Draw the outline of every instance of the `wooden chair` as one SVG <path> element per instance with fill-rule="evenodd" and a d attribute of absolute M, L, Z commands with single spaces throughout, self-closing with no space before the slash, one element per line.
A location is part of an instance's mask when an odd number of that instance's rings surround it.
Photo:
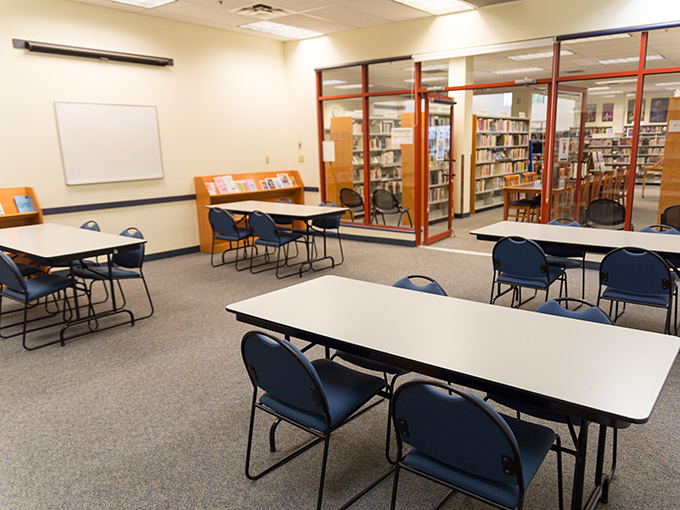
<path fill-rule="evenodd" d="M 513 218 L 517 221 L 532 221 L 532 218 L 538 213 L 538 209 L 531 200 L 524 198 L 520 192 L 511 192 L 508 196 L 508 219 Z M 518 186 L 520 183 L 518 174 L 504 176 L 504 183 L 505 187 Z"/>
<path fill-rule="evenodd" d="M 606 170 L 604 174 L 602 182 L 601 192 L 600 194 L 601 198 L 605 198 L 614 199 L 614 182 L 616 171 L 614 170 Z"/>
<path fill-rule="evenodd" d="M 590 201 L 590 189 L 593 179 L 593 174 L 589 174 L 582 178 L 579 199 L 579 213 L 577 221 L 582 221 L 585 217 L 585 209 Z"/>
<path fill-rule="evenodd" d="M 574 215 L 575 194 L 576 188 L 576 179 L 566 179 L 564 182 L 564 188 L 559 194 L 557 208 L 557 217 L 573 217 Z"/>
<path fill-rule="evenodd" d="M 599 198 L 601 193 L 603 178 L 604 177 L 602 172 L 595 172 L 592 174 L 592 179 L 590 187 L 590 195 L 588 201 L 585 203 L 589 203 Z"/>

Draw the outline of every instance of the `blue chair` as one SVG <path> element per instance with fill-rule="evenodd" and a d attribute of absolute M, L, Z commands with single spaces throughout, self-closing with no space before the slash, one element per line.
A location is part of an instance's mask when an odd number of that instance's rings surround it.
<path fill-rule="evenodd" d="M 463 392 L 449 385 L 437 382 L 415 380 L 404 384 L 396 390 L 391 403 L 390 412 L 397 432 L 398 444 L 398 461 L 395 468 L 391 501 L 391 509 L 395 508 L 401 470 L 416 474 L 452 489 L 438 504 L 442 504 L 453 492 L 460 492 L 498 508 L 509 509 L 522 509 L 526 490 L 551 449 L 556 449 L 557 456 L 559 509 L 563 508 L 561 443 L 554 431 L 544 426 L 500 415 L 489 405 L 477 397 Z M 404 455 L 404 444 L 410 445 L 411 449 Z"/>
<path fill-rule="evenodd" d="M 625 219 L 626 211 L 624 206 L 618 202 L 614 200 L 606 198 L 600 198 L 589 203 L 585 210 L 586 220 L 586 227 L 617 230 L 623 230 L 625 226 Z"/>
<path fill-rule="evenodd" d="M 335 430 L 375 405 L 364 407 L 385 385 L 382 379 L 350 369 L 327 359 L 309 360 L 290 342 L 259 332 L 247 332 L 242 340 L 242 357 L 253 386 L 253 390 L 246 456 L 246 476 L 252 480 L 256 480 L 278 468 L 320 442 L 324 444 L 317 501 L 317 508 L 321 509 L 330 437 Z M 273 431 L 276 424 L 283 421 L 307 432 L 317 438 L 256 474 L 251 473 L 250 467 L 256 409 L 277 417 L 270 433 L 270 451 L 277 451 Z"/>
<path fill-rule="evenodd" d="M 339 228 L 342 214 L 339 213 L 336 215 L 319 218 L 314 218 L 311 223 L 308 233 L 312 235 L 313 249 L 316 253 L 316 237 L 322 237 L 324 246 L 322 259 L 328 257 L 327 244 L 327 237 L 334 237 L 338 240 L 341 259 L 339 263 L 335 263 L 335 260 L 331 257 L 333 267 L 341 265 L 344 261 L 344 256 Z M 319 206 L 326 207 L 337 207 L 337 203 L 327 200 L 320 203 Z M 303 233 L 299 229 L 297 232 Z"/>
<path fill-rule="evenodd" d="M 658 224 L 642 228 L 639 232 L 673 235 L 680 235 L 680 231 L 670 225 L 664 224 Z M 680 270 L 678 269 L 680 266 L 680 256 L 664 255 L 664 259 L 668 262 L 671 269 L 674 280 L 680 279 Z"/>
<path fill-rule="evenodd" d="M 254 244 L 265 246 L 264 263 L 253 266 L 254 255 L 254 251 L 251 249 L 250 266 L 250 271 L 254 274 L 271 269 L 275 269 L 277 278 L 281 279 L 297 273 L 292 273 L 282 276 L 279 273 L 279 269 L 284 266 L 288 266 L 289 258 L 289 244 L 304 238 L 301 234 L 294 232 L 289 232 L 279 229 L 271 216 L 260 211 L 253 211 L 249 217 L 249 224 L 252 230 L 252 233 L 255 238 Z M 268 248 L 275 248 L 277 253 L 276 262 L 274 266 L 271 265 L 270 256 Z M 283 248 L 285 257 L 282 265 L 281 263 L 281 251 Z M 257 271 L 253 269 L 264 266 L 264 268 Z"/>
<path fill-rule="evenodd" d="M 563 293 L 567 294 L 567 285 L 565 268 L 549 266 L 545 253 L 541 247 L 534 241 L 520 237 L 506 237 L 499 240 L 494 246 L 492 253 L 492 257 L 494 273 L 491 292 L 490 303 L 494 304 L 497 299 L 507 293 L 512 292 L 511 307 L 519 307 L 535 297 L 539 290 L 544 290 L 546 294 L 545 300 L 548 301 L 549 288 L 555 281 L 560 280 L 560 297 Z M 534 296 L 524 301 L 521 297 L 521 289 L 524 287 L 534 290 Z M 502 290 L 502 285 L 508 285 L 507 290 Z"/>
<path fill-rule="evenodd" d="M 238 268 L 239 252 L 239 248 L 243 247 L 243 260 L 247 260 L 247 253 L 246 248 L 249 239 L 252 240 L 252 233 L 250 228 L 242 227 L 238 227 L 236 220 L 229 211 L 217 208 L 211 208 L 209 212 L 208 217 L 213 233 L 211 252 L 211 263 L 212 267 L 218 267 L 232 262 L 225 262 L 225 254 L 230 251 L 235 251 L 234 266 L 238 272 L 247 268 Z M 214 264 L 215 240 L 222 241 L 227 241 L 229 244 L 227 249 L 222 252 L 220 264 Z M 234 248 L 234 242 L 236 247 Z"/>
<path fill-rule="evenodd" d="M 572 248 L 566 248 L 557 246 L 541 245 L 544 251 L 549 265 L 555 267 L 559 267 L 565 269 L 574 269 L 581 268 L 582 272 L 582 292 L 581 299 L 585 299 L 585 251 Z M 548 225 L 557 225 L 571 227 L 582 227 L 579 223 L 570 218 L 558 218 L 548 222 Z"/>
<path fill-rule="evenodd" d="M 283 215 L 271 215 L 278 228 L 285 231 L 292 231 L 294 226 L 294 220 L 291 216 Z M 293 204 L 293 201 L 289 198 L 284 197 L 277 200 L 277 203 Z"/>
<path fill-rule="evenodd" d="M 622 247 L 609 252 L 603 259 L 600 265 L 600 281 L 597 304 L 600 305 L 601 299 L 610 301 L 609 317 L 616 302 L 616 312 L 613 319 L 614 324 L 623 314 L 627 303 L 656 307 L 666 308 L 666 315 L 664 332 L 670 334 L 671 314 L 675 303 L 675 328 L 677 332 L 677 285 L 672 276 L 667 262 L 654 252 L 634 247 Z M 619 306 L 622 302 L 623 308 L 619 314 Z"/>
<path fill-rule="evenodd" d="M 63 340 L 51 341 L 37 346 L 29 347 L 26 342 L 26 334 L 32 332 L 61 324 L 67 320 L 67 309 L 70 314 L 70 306 L 67 299 L 66 290 L 73 288 L 73 281 L 69 278 L 52 274 L 44 274 L 26 280 L 12 259 L 0 250 L 0 319 L 2 315 L 2 302 L 4 297 L 23 304 L 23 320 L 17 323 L 2 325 L 0 329 L 0 337 L 7 339 L 22 334 L 22 345 L 27 350 L 34 350 L 60 341 L 64 344 Z M 28 311 L 30 304 L 44 297 L 46 298 L 52 296 L 56 302 L 57 297 L 63 290 L 63 322 L 48 324 L 27 330 L 27 325 L 32 322 L 55 316 L 52 314 L 28 320 Z M 13 334 L 2 334 L 3 331 L 13 328 L 22 325 L 21 331 Z"/>
<path fill-rule="evenodd" d="M 382 373 L 386 388 L 385 398 L 389 398 L 393 391 L 398 377 L 407 373 L 408 370 L 393 366 L 385 363 L 342 351 L 337 351 L 331 359 L 339 358 L 347 362 L 364 369 Z M 402 278 L 393 284 L 394 287 L 423 292 L 443 296 L 447 296 L 447 294 L 441 286 L 433 279 L 429 277 L 420 275 L 412 275 Z M 390 456 L 391 423 L 388 415 L 385 455 L 389 463 L 394 463 Z M 424 283 L 419 283 L 420 280 L 424 280 Z"/>
<path fill-rule="evenodd" d="M 123 302 L 116 305 L 116 311 L 125 308 L 126 300 L 120 280 L 128 280 L 141 279 L 146 293 L 150 310 L 148 314 L 141 317 L 135 317 L 134 321 L 151 317 L 154 312 L 154 307 L 147 283 L 142 270 L 145 248 L 143 243 L 139 247 L 131 250 L 117 251 L 112 258 L 111 276 L 108 265 L 78 267 L 74 268 L 74 274 L 85 281 L 90 280 L 88 295 L 91 300 L 93 284 L 98 281 L 106 284 L 109 280 L 109 276 L 117 283 Z M 144 239 L 141 233 L 136 227 L 129 227 L 121 232 L 120 235 L 139 239 Z"/>

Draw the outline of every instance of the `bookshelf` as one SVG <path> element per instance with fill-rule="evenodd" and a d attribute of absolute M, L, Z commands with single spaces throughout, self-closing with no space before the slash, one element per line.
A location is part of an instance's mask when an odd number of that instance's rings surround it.
<path fill-rule="evenodd" d="M 200 245 L 200 251 L 210 253 L 212 241 L 212 230 L 208 218 L 208 210 L 206 206 L 245 200 L 277 201 L 281 198 L 289 198 L 295 203 L 304 204 L 303 182 L 298 172 L 293 170 L 235 174 L 231 173 L 194 177 Z M 255 184 L 256 190 L 247 189 L 226 193 L 215 189 L 213 195 L 209 190 L 215 183 L 215 179 L 225 175 L 231 175 L 233 181 L 246 181 L 250 180 Z M 264 190 L 260 181 L 277 178 L 278 174 L 287 174 L 292 186 Z M 228 243 L 215 242 L 215 253 L 223 251 Z"/>
<path fill-rule="evenodd" d="M 605 170 L 618 170 L 622 167 L 628 167 L 630 164 L 630 156 L 632 145 L 632 137 L 623 135 L 607 133 L 591 133 L 590 136 L 586 130 L 587 137 L 584 141 L 584 156 L 583 160 L 587 161 L 593 152 L 598 152 L 602 154 Z"/>
<path fill-rule="evenodd" d="M 43 213 L 34 191 L 32 187 L 16 187 L 14 188 L 4 188 L 0 189 L 0 204 L 4 213 L 0 215 L 0 228 L 5 228 L 30 225 L 43 223 Z M 29 196 L 35 210 L 36 211 L 30 212 L 19 213 L 14 200 L 15 196 Z"/>
<path fill-rule="evenodd" d="M 400 203 L 402 202 L 402 161 L 401 147 L 392 147 L 392 128 L 401 126 L 395 125 L 398 119 L 389 119 L 375 118 L 370 121 L 369 140 L 369 147 L 371 192 L 376 189 L 383 188 L 395 194 Z"/>
<path fill-rule="evenodd" d="M 428 165 L 429 169 L 428 182 L 428 219 L 429 225 L 443 220 L 448 220 L 449 186 L 451 128 L 450 124 L 451 120 L 449 115 L 430 115 L 428 134 Z"/>
<path fill-rule="evenodd" d="M 640 126 L 639 140 L 636 164 L 636 183 L 641 183 L 643 178 L 643 166 L 654 166 L 660 159 L 664 157 L 664 152 L 666 141 L 666 123 L 647 123 Z M 633 125 L 625 125 L 624 130 L 626 136 L 631 137 L 633 130 Z M 647 181 L 659 184 L 660 179 L 652 179 Z"/>
<path fill-rule="evenodd" d="M 529 171 L 529 150 L 530 122 L 529 118 L 511 117 L 494 117 L 473 115 L 473 142 L 471 164 L 473 171 L 473 177 L 471 181 L 471 213 L 488 208 L 503 205 L 504 175 L 518 174 Z"/>

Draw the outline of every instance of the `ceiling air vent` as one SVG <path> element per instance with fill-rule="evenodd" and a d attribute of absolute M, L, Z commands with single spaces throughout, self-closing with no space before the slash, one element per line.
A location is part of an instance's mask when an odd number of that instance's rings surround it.
<path fill-rule="evenodd" d="M 229 12 L 252 17 L 262 20 L 271 20 L 283 16 L 293 14 L 293 12 L 281 8 L 259 3 L 251 5 L 237 8 Z"/>

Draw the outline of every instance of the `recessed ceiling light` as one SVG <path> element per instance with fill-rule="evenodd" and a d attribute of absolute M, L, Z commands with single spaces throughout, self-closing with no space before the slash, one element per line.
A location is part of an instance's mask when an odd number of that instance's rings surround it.
<path fill-rule="evenodd" d="M 632 83 L 637 81 L 637 78 L 626 78 L 622 79 L 616 79 L 601 81 L 594 82 L 598 85 L 618 84 L 623 83 Z"/>
<path fill-rule="evenodd" d="M 421 78 L 422 83 L 431 83 L 435 82 L 448 81 L 448 77 L 438 76 L 426 76 Z M 404 81 L 410 83 L 414 83 L 414 79 L 408 78 L 410 79 L 404 79 Z"/>
<path fill-rule="evenodd" d="M 608 86 L 602 86 L 600 87 L 589 87 L 587 88 L 588 92 L 592 91 L 605 90 L 609 90 L 612 88 Z"/>
<path fill-rule="evenodd" d="M 655 85 L 659 87 L 676 85 L 680 85 L 680 82 L 665 82 L 663 83 L 656 83 Z"/>
<path fill-rule="evenodd" d="M 362 85 L 360 84 L 346 84 L 342 85 L 337 85 L 333 88 L 342 89 L 351 89 L 362 88 Z"/>
<path fill-rule="evenodd" d="M 147 8 L 153 8 L 175 2 L 177 0 L 109 0 L 114 2 L 119 3 Z"/>
<path fill-rule="evenodd" d="M 541 52 L 521 55 L 507 56 L 507 58 L 516 61 L 521 61 L 538 59 L 547 58 L 552 58 L 554 52 L 550 51 L 544 51 L 546 52 Z M 575 54 L 569 50 L 560 50 L 560 56 L 568 56 Z"/>
<path fill-rule="evenodd" d="M 563 44 L 572 44 L 585 43 L 589 42 L 607 40 L 624 38 L 631 37 L 629 33 L 622 33 L 620 34 L 614 34 L 584 38 L 575 39 L 571 40 L 566 40 L 560 42 Z"/>
<path fill-rule="evenodd" d="M 348 83 L 346 81 L 342 80 L 332 79 L 328 79 L 330 80 L 323 80 L 322 84 L 325 86 L 328 85 L 336 85 Z"/>
<path fill-rule="evenodd" d="M 461 0 L 393 0 L 396 2 L 435 15 L 442 15 L 471 10 L 475 9 L 475 7 Z"/>
<path fill-rule="evenodd" d="M 489 71 L 493 74 L 500 74 L 498 75 L 509 74 L 526 73 L 533 72 L 544 71 L 544 69 L 539 67 L 526 67 L 528 68 L 505 69 L 503 70 Z"/>
<path fill-rule="evenodd" d="M 588 92 L 588 95 L 592 95 L 609 96 L 613 97 L 614 94 L 621 94 L 624 92 L 620 90 L 612 90 L 614 91 L 609 90 L 611 91 L 601 92 Z"/>
<path fill-rule="evenodd" d="M 421 66 L 421 70 L 422 72 L 429 71 L 444 70 L 448 70 L 450 64 L 446 63 L 442 63 L 444 64 L 437 64 L 425 65 Z M 404 71 L 412 72 L 416 69 L 413 67 L 406 67 L 408 68 L 403 68 Z"/>
<path fill-rule="evenodd" d="M 322 33 L 297 27 L 269 21 L 258 21 L 249 24 L 239 25 L 240 28 L 244 28 L 254 30 L 292 39 L 302 39 L 324 35 Z"/>
<path fill-rule="evenodd" d="M 639 56 L 634 57 L 618 58 L 603 60 L 599 60 L 598 62 L 603 65 L 615 64 L 635 62 L 639 62 Z M 664 58 L 663 56 L 659 55 L 648 55 L 646 58 L 647 61 L 660 60 Z"/>

